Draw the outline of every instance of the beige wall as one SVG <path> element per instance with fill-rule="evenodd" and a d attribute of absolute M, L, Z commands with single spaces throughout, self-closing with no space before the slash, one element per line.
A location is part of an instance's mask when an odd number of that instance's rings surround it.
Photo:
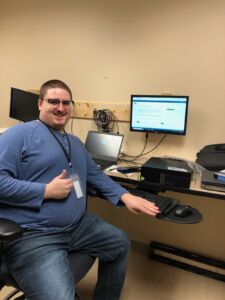
<path fill-rule="evenodd" d="M 161 146 L 152 154 L 156 156 L 165 155 L 174 155 L 194 159 L 197 151 L 205 144 L 224 142 L 225 124 L 224 120 L 225 104 L 225 90 L 224 86 L 225 76 L 225 2 L 221 0 L 132 0 L 117 0 L 113 1 L 101 0 L 35 0 L 5 1 L 1 0 L 0 5 L 0 127 L 8 127 L 16 122 L 8 118 L 10 86 L 25 89 L 38 88 L 45 81 L 52 78 L 59 78 L 67 82 L 73 89 L 75 99 L 86 101 L 104 101 L 110 103 L 129 103 L 130 94 L 159 94 L 165 92 L 190 96 L 190 102 L 187 135 L 184 137 L 168 136 Z M 225 256 L 225 243 L 222 234 L 212 238 L 209 227 L 214 229 L 221 224 L 224 229 L 224 215 L 225 205 L 221 201 L 181 195 L 183 200 L 192 203 L 205 213 L 204 221 L 199 225 L 179 226 L 135 216 L 123 211 L 111 210 L 108 218 L 125 228 L 131 236 L 146 242 L 152 238 L 162 241 L 169 241 L 219 256 Z M 136 155 L 143 147 L 144 135 L 129 132 L 129 124 L 120 123 L 120 131 L 125 134 L 124 151 Z M 74 133 L 84 139 L 89 128 L 94 128 L 93 121 L 75 120 Z M 161 135 L 150 135 L 149 150 L 160 140 Z M 121 214 L 124 221 L 121 225 Z M 107 214 L 107 206 L 103 213 Z M 185 232 L 185 237 L 183 237 L 183 227 Z"/>

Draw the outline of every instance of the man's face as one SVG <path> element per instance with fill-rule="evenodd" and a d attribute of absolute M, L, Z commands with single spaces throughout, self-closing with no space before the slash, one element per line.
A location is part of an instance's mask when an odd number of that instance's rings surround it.
<path fill-rule="evenodd" d="M 72 109 L 72 104 L 67 105 L 63 104 L 62 100 L 72 100 L 69 93 L 65 90 L 61 88 L 50 88 L 52 89 L 48 89 L 46 94 L 43 100 L 41 98 L 38 103 L 38 104 L 40 112 L 39 116 L 42 121 L 51 127 L 57 130 L 63 130 L 71 115 Z M 53 102 L 59 102 L 59 101 L 53 101 L 56 100 L 60 100 L 60 101 L 60 103 L 56 104 Z"/>

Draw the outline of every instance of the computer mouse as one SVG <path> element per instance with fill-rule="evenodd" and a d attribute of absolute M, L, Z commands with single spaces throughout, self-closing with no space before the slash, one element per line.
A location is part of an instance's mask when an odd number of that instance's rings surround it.
<path fill-rule="evenodd" d="M 178 206 L 175 210 L 175 216 L 180 217 L 186 217 L 192 214 L 192 211 L 191 207 L 187 206 Z"/>

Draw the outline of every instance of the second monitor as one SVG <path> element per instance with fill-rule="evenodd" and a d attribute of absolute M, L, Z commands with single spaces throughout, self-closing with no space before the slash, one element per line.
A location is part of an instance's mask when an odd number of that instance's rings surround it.
<path fill-rule="evenodd" d="M 131 95 L 131 105 L 130 128 L 131 131 L 148 132 L 169 134 L 180 135 L 185 135 L 186 133 L 188 106 L 189 96 L 182 96 L 146 95 Z"/>
<path fill-rule="evenodd" d="M 39 115 L 38 103 L 39 95 L 37 94 L 22 90 L 15 88 L 12 87 L 11 89 L 10 106 L 9 117 L 23 122 L 26 122 L 38 119 Z"/>

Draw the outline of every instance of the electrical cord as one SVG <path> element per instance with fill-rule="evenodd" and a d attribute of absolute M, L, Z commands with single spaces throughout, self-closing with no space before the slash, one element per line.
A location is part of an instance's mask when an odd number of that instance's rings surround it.
<path fill-rule="evenodd" d="M 143 156 L 148 154 L 152 152 L 157 148 L 158 148 L 161 143 L 163 142 L 167 135 L 166 133 L 161 139 L 157 145 L 150 150 L 142 154 Z"/>
<path fill-rule="evenodd" d="M 117 126 L 118 132 L 119 134 L 119 128 L 118 121 L 116 121 L 116 118 L 112 111 L 108 109 L 99 109 L 101 110 L 94 109 L 93 114 L 93 118 L 99 132 L 113 132 L 113 129 L 116 122 Z"/>
<path fill-rule="evenodd" d="M 152 152 L 157 148 L 158 148 L 161 143 L 162 143 L 165 138 L 166 138 L 167 134 L 165 134 L 157 144 L 157 145 L 148 151 L 146 152 L 144 152 L 146 148 L 147 144 L 148 137 L 148 133 L 146 133 L 145 138 L 145 143 L 143 148 L 141 152 L 140 153 L 140 154 L 134 156 L 130 155 L 128 155 L 124 153 L 121 152 L 120 154 L 122 154 L 122 158 L 120 158 L 121 161 L 132 162 L 136 161 L 136 160 L 142 156 L 146 155 Z M 128 159 L 124 159 L 123 156 L 126 157 L 135 158 L 130 160 Z"/>
<path fill-rule="evenodd" d="M 113 130 L 116 123 L 117 128 L 117 132 L 115 133 L 119 134 L 119 126 L 118 121 L 112 111 L 108 109 L 104 109 L 100 110 L 94 109 L 93 114 L 93 118 L 99 132 L 113 132 Z M 73 133 L 73 124 L 75 116 L 76 111 L 76 107 L 77 106 L 73 105 L 73 109 L 71 119 L 70 130 L 72 135 Z"/>

